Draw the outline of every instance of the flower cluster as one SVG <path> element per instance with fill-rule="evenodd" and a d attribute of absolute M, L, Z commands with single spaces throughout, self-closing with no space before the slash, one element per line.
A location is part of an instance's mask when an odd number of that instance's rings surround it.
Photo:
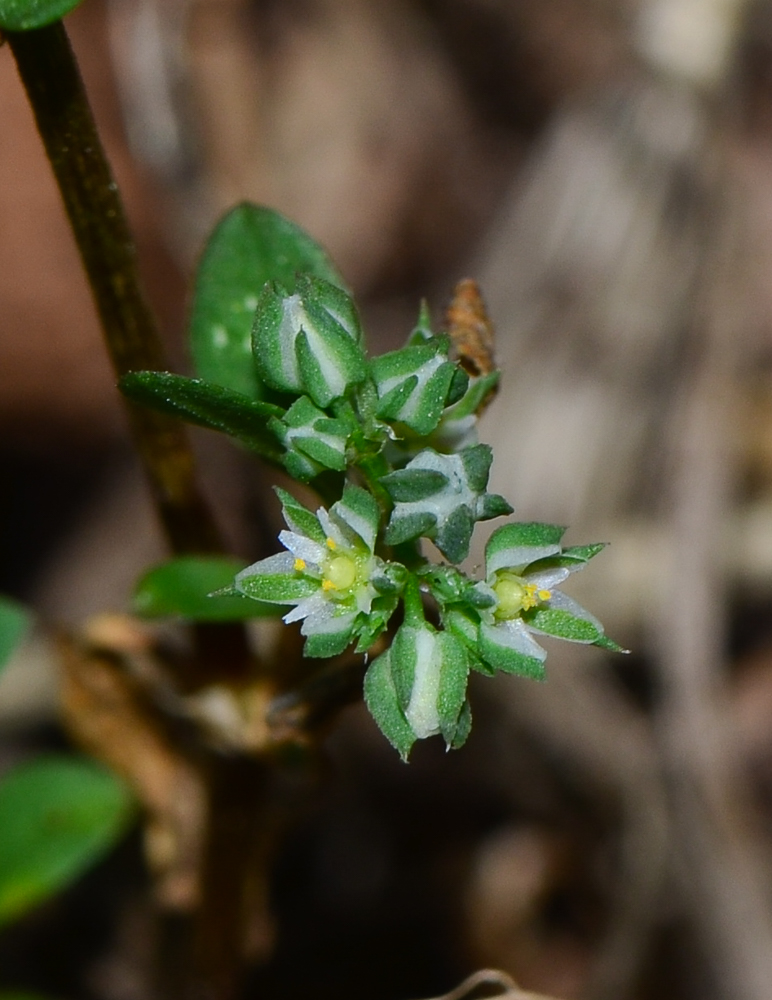
<path fill-rule="evenodd" d="M 275 288 L 267 289 L 256 316 L 254 339 L 262 353 L 258 369 L 269 385 L 299 394 L 282 418 L 272 417 L 270 425 L 286 449 L 284 467 L 299 480 L 311 482 L 324 471 L 346 471 L 364 485 L 346 482 L 339 500 L 313 513 L 279 490 L 288 529 L 278 536 L 286 551 L 248 567 L 236 576 L 236 588 L 244 595 L 291 608 L 284 615 L 284 622 L 302 621 L 306 656 L 331 657 L 355 643 L 355 652 L 368 652 L 402 602 L 405 615 L 388 648 L 370 663 L 365 680 L 365 700 L 378 725 L 405 759 L 414 742 L 440 733 L 449 747 L 461 746 L 469 732 L 472 718 L 465 691 L 471 669 L 490 675 L 498 671 L 542 678 L 547 653 L 534 636 L 547 636 L 619 650 L 596 619 L 558 589 L 571 573 L 582 568 L 604 546 L 562 547 L 563 528 L 541 523 L 510 523 L 495 531 L 487 544 L 484 578 L 475 581 L 457 567 L 468 554 L 475 522 L 510 514 L 513 509 L 503 497 L 486 492 L 493 452 L 476 440 L 476 412 L 498 376 L 472 379 L 450 358 L 448 336 L 433 337 L 425 321 L 404 348 L 366 362 L 353 353 L 361 348 L 352 310 L 331 306 L 330 288 L 311 281 L 283 300 Z M 420 538 L 431 539 L 449 563 L 432 564 L 420 553 Z M 432 598 L 437 624 L 427 620 L 424 599 Z"/>
<path fill-rule="evenodd" d="M 563 547 L 564 528 L 548 524 L 509 522 L 492 534 L 485 550 L 485 572 L 479 580 L 461 570 L 477 522 L 512 514 L 507 499 L 486 490 L 493 457 L 490 447 L 477 441 L 477 418 L 500 378 L 489 355 L 489 333 L 475 344 L 474 329 L 436 334 L 425 306 L 404 347 L 373 358 L 367 356 L 356 306 L 320 247 L 285 219 L 267 210 L 243 206 L 217 230 L 204 258 L 197 294 L 194 347 L 201 378 L 187 379 L 167 373 L 134 373 L 123 380 L 124 391 L 135 399 L 235 437 L 328 501 L 314 512 L 278 489 L 287 527 L 278 537 L 285 550 L 246 568 L 236 575 L 226 613 L 263 614 L 274 607 L 287 623 L 300 622 L 307 657 L 335 657 L 349 649 L 370 658 L 364 696 L 375 721 L 404 758 L 415 740 L 441 734 L 449 747 L 462 745 L 472 721 L 466 694 L 470 671 L 543 677 L 546 654 L 540 638 L 553 637 L 619 651 L 595 618 L 560 590 L 561 585 L 600 551 L 603 545 Z M 223 303 L 218 265 L 256 243 L 260 245 L 250 264 L 262 277 L 257 288 L 240 287 L 241 298 Z M 431 540 L 447 562 L 430 562 L 422 541 Z M 239 325 L 247 301 L 253 308 L 251 330 Z M 475 323 L 486 317 L 480 300 L 473 302 Z M 465 282 L 464 301 L 476 290 Z"/>

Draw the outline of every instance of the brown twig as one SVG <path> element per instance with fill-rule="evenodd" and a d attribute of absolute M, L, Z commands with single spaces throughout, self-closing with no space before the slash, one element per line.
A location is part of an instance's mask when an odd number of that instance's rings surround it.
<path fill-rule="evenodd" d="M 103 328 L 107 348 L 117 377 L 134 370 L 168 368 L 154 320 L 139 284 L 135 248 L 116 183 L 103 150 L 71 46 L 61 21 L 35 31 L 6 35 L 24 85 L 71 224 Z M 171 418 L 127 404 L 134 441 L 145 467 L 171 549 L 178 553 L 214 552 L 222 549 L 216 525 L 195 483 L 193 456 L 181 424 Z"/>

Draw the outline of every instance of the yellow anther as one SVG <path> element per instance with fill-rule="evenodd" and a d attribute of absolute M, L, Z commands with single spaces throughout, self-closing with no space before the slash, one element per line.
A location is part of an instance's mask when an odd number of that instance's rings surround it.
<path fill-rule="evenodd" d="M 337 546 L 336 542 L 331 538 L 329 536 L 326 540 L 327 547 L 331 550 L 336 550 Z"/>
<path fill-rule="evenodd" d="M 546 601 L 551 599 L 552 595 L 550 591 L 546 589 L 542 589 L 538 591 L 538 596 L 540 601 Z"/>
<path fill-rule="evenodd" d="M 539 602 L 536 595 L 537 587 L 533 584 L 525 584 L 523 587 L 524 592 L 522 598 L 522 606 L 523 610 L 528 610 L 534 607 Z"/>
<path fill-rule="evenodd" d="M 294 561 L 294 570 L 298 572 L 302 571 L 306 569 L 306 562 L 300 558 L 296 558 Z"/>
<path fill-rule="evenodd" d="M 328 579 L 324 579 L 322 583 L 322 588 L 325 592 L 329 592 L 331 590 L 337 589 L 335 585 L 332 581 Z"/>

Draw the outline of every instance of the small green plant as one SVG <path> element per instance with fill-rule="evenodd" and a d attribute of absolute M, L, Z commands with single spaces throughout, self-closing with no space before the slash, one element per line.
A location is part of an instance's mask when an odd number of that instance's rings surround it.
<path fill-rule="evenodd" d="M 487 360 L 482 366 L 455 329 L 436 330 L 424 305 L 402 348 L 374 358 L 367 353 L 357 307 L 333 263 L 309 235 L 271 209 L 243 203 L 224 216 L 206 244 L 198 269 L 189 327 L 195 379 L 171 373 L 136 275 L 134 245 L 61 21 L 80 0 L 0 0 L 0 26 L 16 61 L 78 245 L 120 388 L 128 402 L 129 423 L 173 558 L 143 574 L 134 591 L 134 611 L 144 617 L 169 616 L 192 623 L 187 651 L 171 657 L 149 644 L 155 698 L 136 688 L 128 652 L 75 649 L 73 659 L 100 673 L 121 696 L 95 713 L 121 725 L 98 732 L 71 715 L 69 725 L 88 751 L 118 769 L 124 781 L 90 762 L 61 755 L 21 764 L 0 779 L 0 924 L 15 918 L 71 881 L 115 842 L 135 814 L 134 796 L 156 822 L 160 807 L 130 755 L 116 753 L 114 730 L 129 736 L 129 746 L 155 747 L 172 764 L 183 764 L 203 803 L 194 840 L 204 845 L 185 871 L 195 889 L 195 925 L 177 975 L 189 981 L 180 994 L 235 998 L 248 960 L 244 947 L 252 886 L 263 882 L 286 805 L 265 777 L 271 770 L 308 761 L 321 725 L 350 699 L 350 688 L 321 659 L 352 665 L 369 711 L 405 761 L 415 741 L 440 734 L 448 747 L 461 747 L 472 727 L 467 692 L 469 672 L 543 678 L 546 653 L 536 637 L 549 636 L 620 651 L 595 618 L 561 591 L 562 584 L 601 550 L 603 545 L 565 546 L 562 526 L 509 520 L 490 535 L 482 575 L 463 570 L 476 523 L 512 515 L 510 503 L 487 489 L 493 454 L 477 437 L 477 420 L 499 382 L 485 338 L 478 347 Z M 278 536 L 282 551 L 250 565 L 224 554 L 216 525 L 196 485 L 195 462 L 180 420 L 225 433 L 319 498 L 310 508 L 285 489 L 276 490 L 286 526 Z M 176 723 L 186 704 L 180 693 L 213 694 L 237 722 L 247 701 L 262 714 L 248 740 L 237 732 L 225 754 L 191 715 L 184 740 Z M 300 624 L 306 661 L 298 663 L 291 635 L 283 675 L 251 648 L 241 621 L 277 616 Z M 11 602 L 0 602 L 0 670 L 30 622 L 28 612 Z M 297 706 L 306 697 L 311 709 L 273 726 L 282 701 Z"/>

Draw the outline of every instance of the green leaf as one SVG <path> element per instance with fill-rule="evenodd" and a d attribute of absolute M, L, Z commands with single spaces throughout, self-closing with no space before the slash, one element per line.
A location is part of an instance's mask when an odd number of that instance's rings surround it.
<path fill-rule="evenodd" d="M 7 663 L 13 653 L 23 639 L 30 626 L 31 620 L 30 614 L 21 604 L 6 597 L 0 597 L 0 672 Z"/>
<path fill-rule="evenodd" d="M 50 755 L 18 766 L 0 780 L 0 924 L 13 920 L 78 877 L 113 845 L 125 831 L 132 814 L 132 799 L 126 787 L 113 774 L 91 761 L 63 755 Z"/>
<path fill-rule="evenodd" d="M 364 693 L 366 705 L 381 731 L 400 754 L 405 762 L 415 740 L 415 736 L 398 702 L 391 671 L 389 649 L 370 664 L 364 680 Z"/>
<path fill-rule="evenodd" d="M 283 450 L 267 426 L 269 420 L 284 413 L 283 408 L 264 402 L 252 400 L 245 395 L 214 383 L 166 372 L 143 371 L 129 373 L 120 380 L 119 387 L 126 396 L 135 402 L 178 417 L 194 424 L 229 434 L 269 460 L 276 462 L 281 460 Z"/>
<path fill-rule="evenodd" d="M 67 15 L 79 5 L 82 0 L 0 0 L 0 28 L 9 31 L 25 31 L 37 29 L 49 25 Z"/>
<path fill-rule="evenodd" d="M 197 374 L 203 378 L 245 394 L 251 398 L 259 398 L 262 390 L 253 360 L 251 335 L 253 319 L 260 293 L 267 282 L 276 281 L 290 294 L 295 290 L 296 274 L 306 272 L 344 288 L 342 279 L 323 249 L 298 226 L 271 209 L 243 202 L 226 214 L 209 237 L 197 271 L 190 330 L 192 351 Z"/>
<path fill-rule="evenodd" d="M 170 560 L 149 570 L 137 583 L 133 596 L 133 611 L 139 615 L 152 618 L 167 616 L 179 617 L 195 621 L 234 621 L 260 617 L 276 617 L 282 614 L 283 608 L 274 604 L 258 602 L 237 592 L 207 596 L 231 585 L 235 576 L 244 566 L 243 561 L 226 557 L 186 556 Z"/>

